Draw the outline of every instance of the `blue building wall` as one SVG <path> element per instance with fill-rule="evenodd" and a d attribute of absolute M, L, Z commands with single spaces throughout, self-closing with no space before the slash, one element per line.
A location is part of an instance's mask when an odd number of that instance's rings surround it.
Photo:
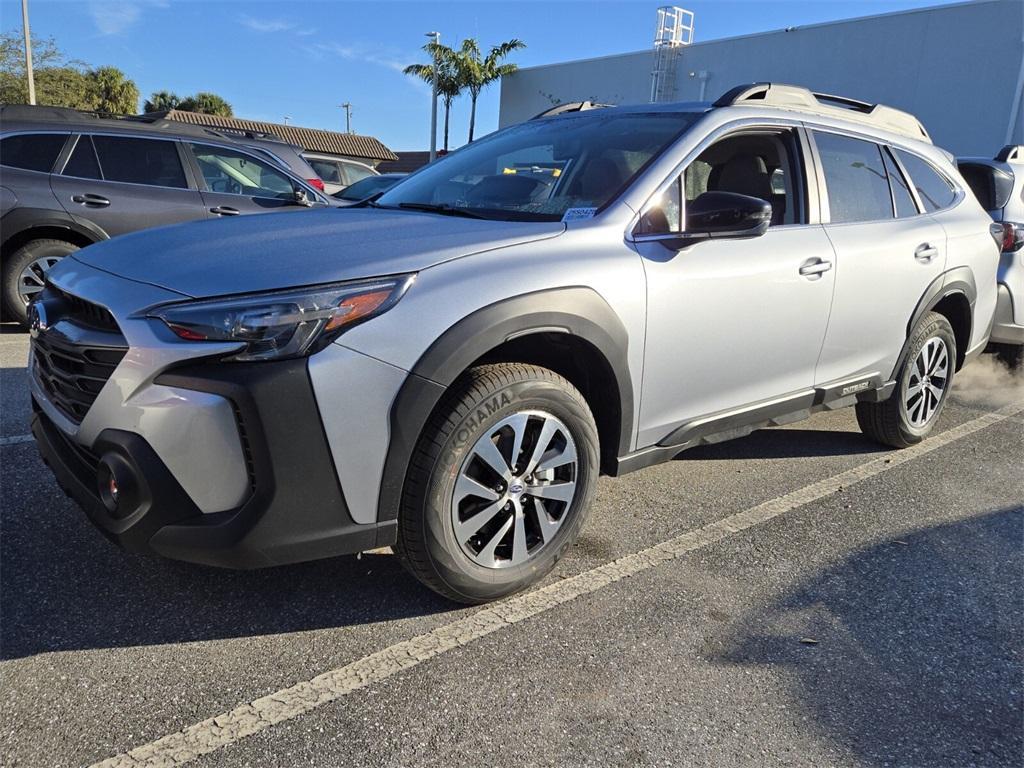
<path fill-rule="evenodd" d="M 1024 81 L 1024 0 L 978 0 L 970 2 L 697 43 L 683 49 L 677 62 L 675 101 L 699 101 L 703 86 L 705 99 L 712 100 L 737 83 L 773 81 L 807 86 L 813 90 L 891 105 L 919 116 L 937 144 L 959 155 L 992 156 L 1007 140 L 1024 145 L 1024 100 L 1018 95 Z M 557 103 L 587 99 L 615 104 L 642 103 L 649 100 L 653 52 L 639 52 L 522 69 L 501 82 L 500 127 L 522 121 Z"/>

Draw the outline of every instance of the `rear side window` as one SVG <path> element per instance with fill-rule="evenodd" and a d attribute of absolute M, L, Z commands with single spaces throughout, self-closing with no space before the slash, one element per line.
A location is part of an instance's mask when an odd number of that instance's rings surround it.
<path fill-rule="evenodd" d="M 903 218 L 913 216 L 919 213 L 906 181 L 888 150 L 883 150 L 884 163 L 892 192 L 897 218 Z"/>
<path fill-rule="evenodd" d="M 341 184 L 345 183 L 343 182 L 338 164 L 332 162 L 314 159 L 311 159 L 307 161 L 320 178 L 322 180 L 329 183 Z"/>
<path fill-rule="evenodd" d="M 23 134 L 3 138 L 0 142 L 0 164 L 10 167 L 36 171 L 50 172 L 67 139 L 69 134 Z"/>
<path fill-rule="evenodd" d="M 114 181 L 164 187 L 187 188 L 187 184 L 176 146 L 173 141 L 96 135 L 93 140 L 103 177 L 106 181 Z"/>
<path fill-rule="evenodd" d="M 888 179 L 880 147 L 872 142 L 829 133 L 815 132 L 815 139 L 819 152 L 826 181 L 831 223 L 843 223 L 893 219 L 893 208 Z"/>
<path fill-rule="evenodd" d="M 956 197 L 956 191 L 952 184 L 944 177 L 929 163 L 916 155 L 897 149 L 896 153 L 911 179 L 926 212 L 931 212 L 945 208 L 951 205 Z"/>
<path fill-rule="evenodd" d="M 372 171 L 361 165 L 353 163 L 342 163 L 348 185 L 373 175 Z"/>
<path fill-rule="evenodd" d="M 91 137 L 83 134 L 79 139 L 63 171 L 63 176 L 91 179 L 101 179 L 102 177 Z"/>

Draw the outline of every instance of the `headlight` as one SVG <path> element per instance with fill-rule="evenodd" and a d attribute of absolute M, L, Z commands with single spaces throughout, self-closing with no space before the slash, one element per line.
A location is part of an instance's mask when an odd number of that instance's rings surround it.
<path fill-rule="evenodd" d="M 226 299 L 204 300 L 161 306 L 149 312 L 148 316 L 163 321 L 179 338 L 191 341 L 243 342 L 247 346 L 225 359 L 237 361 L 271 360 L 303 356 L 321 349 L 350 327 L 388 310 L 399 300 L 413 280 L 412 275 L 377 280 L 321 286 L 277 292 L 245 295 Z"/>

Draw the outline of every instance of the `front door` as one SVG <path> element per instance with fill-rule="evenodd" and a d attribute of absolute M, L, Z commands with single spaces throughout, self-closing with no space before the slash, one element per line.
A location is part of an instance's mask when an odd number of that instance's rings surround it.
<path fill-rule="evenodd" d="M 193 155 L 202 185 L 201 194 L 209 217 L 217 217 L 288 210 L 304 210 L 308 208 L 297 200 L 296 193 L 303 189 L 282 171 L 268 162 L 242 151 L 211 145 L 191 143 L 187 145 Z"/>
<path fill-rule="evenodd" d="M 805 400 L 814 383 L 814 371 L 826 329 L 833 290 L 833 249 L 821 225 L 807 223 L 806 181 L 798 132 L 783 129 L 730 135 L 701 152 L 659 203 L 641 219 L 635 243 L 645 266 L 648 288 L 648 319 L 638 447 L 656 444 L 686 422 L 777 400 L 782 401 L 802 393 Z M 761 238 L 698 241 L 677 252 L 669 249 L 657 231 L 680 229 L 679 210 L 704 192 L 733 191 L 767 200 L 773 204 L 773 224 Z"/>

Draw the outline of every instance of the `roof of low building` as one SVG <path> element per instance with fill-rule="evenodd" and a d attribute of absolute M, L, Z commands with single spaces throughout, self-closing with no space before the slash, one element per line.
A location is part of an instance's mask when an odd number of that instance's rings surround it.
<path fill-rule="evenodd" d="M 376 169 L 382 173 L 410 173 L 429 163 L 429 151 L 399 151 L 394 160 L 383 162 Z M 440 157 L 447 153 L 442 150 L 438 150 L 437 156 Z"/>
<path fill-rule="evenodd" d="M 162 113 L 149 113 L 149 117 L 160 117 L 193 125 L 270 134 L 309 151 L 380 161 L 394 161 L 398 156 L 374 137 L 304 127 L 215 115 L 173 109 Z"/>

